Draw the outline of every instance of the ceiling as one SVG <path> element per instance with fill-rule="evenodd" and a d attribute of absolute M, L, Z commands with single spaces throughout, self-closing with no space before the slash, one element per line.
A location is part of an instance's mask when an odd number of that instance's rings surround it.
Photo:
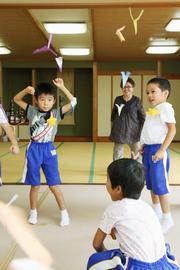
<path fill-rule="evenodd" d="M 180 32 L 166 32 L 164 28 L 171 18 L 180 18 L 180 1 L 146 1 L 146 3 L 141 3 L 141 1 L 131 1 L 130 4 L 119 1 L 86 1 L 86 4 L 80 1 L 67 1 L 63 4 L 58 1 L 47 4 L 50 1 L 29 1 L 29 4 L 25 1 L 5 1 L 7 2 L 0 1 L 0 46 L 6 46 L 13 52 L 9 55 L 0 56 L 0 61 L 53 61 L 54 56 L 49 52 L 33 55 L 32 52 L 36 49 L 41 47 L 47 44 L 49 36 L 41 22 L 86 22 L 88 29 L 87 34 L 75 35 L 53 35 L 51 47 L 60 56 L 59 47 L 89 47 L 91 52 L 89 56 L 63 57 L 64 61 L 72 60 L 109 61 L 130 60 L 167 59 L 180 59 L 180 53 L 169 55 L 147 55 L 144 50 L 149 46 L 150 38 L 175 38 L 180 46 Z M 138 17 L 143 8 L 144 12 L 137 24 L 137 36 L 135 33 L 133 22 L 130 16 L 129 7 L 131 8 L 134 19 Z M 116 34 L 116 30 L 122 26 L 126 26 L 122 33 L 125 39 L 122 43 Z"/>

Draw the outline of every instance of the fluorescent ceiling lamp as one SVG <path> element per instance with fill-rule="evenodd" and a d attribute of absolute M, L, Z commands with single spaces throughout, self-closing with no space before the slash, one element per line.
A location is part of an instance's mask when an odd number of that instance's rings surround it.
<path fill-rule="evenodd" d="M 63 55 L 79 56 L 88 55 L 90 54 L 90 49 L 88 48 L 60 48 L 60 53 Z"/>
<path fill-rule="evenodd" d="M 165 46 L 169 46 L 178 45 L 178 43 L 176 39 L 170 38 L 150 38 L 150 45 L 155 46 L 162 46 L 160 45 Z"/>
<path fill-rule="evenodd" d="M 81 34 L 87 32 L 87 24 L 85 23 L 79 22 L 81 23 L 68 23 L 70 22 L 65 23 L 49 22 L 45 22 L 44 25 L 45 28 L 48 33 L 57 34 Z"/>
<path fill-rule="evenodd" d="M 147 48 L 146 51 L 147 54 L 171 54 L 175 53 L 179 50 L 179 46 L 151 46 Z"/>
<path fill-rule="evenodd" d="M 11 52 L 8 48 L 4 47 L 0 47 L 0 55 L 4 55 L 12 53 Z"/>
<path fill-rule="evenodd" d="M 167 30 L 165 31 L 176 32 L 180 32 L 180 18 L 173 18 L 175 19 L 171 19 L 169 23 L 167 24 L 165 28 Z"/>

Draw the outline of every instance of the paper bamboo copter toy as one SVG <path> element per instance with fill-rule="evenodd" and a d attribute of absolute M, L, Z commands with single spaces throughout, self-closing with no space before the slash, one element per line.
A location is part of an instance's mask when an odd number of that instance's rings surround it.
<path fill-rule="evenodd" d="M 48 42 L 48 44 L 40 48 L 37 48 L 37 49 L 33 51 L 33 55 L 34 54 L 42 53 L 50 51 L 55 57 L 57 57 L 57 53 L 53 50 L 50 48 L 50 46 L 52 39 L 52 34 L 50 34 Z"/>
<path fill-rule="evenodd" d="M 12 262 L 7 270 L 33 270 L 37 269 L 42 270 L 53 270 L 50 267 L 52 263 L 52 258 L 49 252 L 41 243 L 37 238 L 31 229 L 29 224 L 26 223 L 26 219 L 23 213 L 19 208 L 11 206 L 12 202 L 19 196 L 16 193 L 9 202 L 8 205 L 0 201 L 0 221 L 4 226 L 8 233 L 14 238 L 17 243 L 25 253 L 28 258 L 24 259 L 17 259 Z"/>
<path fill-rule="evenodd" d="M 124 88 L 125 85 L 131 73 L 132 72 L 127 71 L 123 71 L 121 72 L 122 80 L 122 87 Z"/>
<path fill-rule="evenodd" d="M 62 59 L 62 57 L 57 55 L 57 53 L 53 50 L 51 49 L 50 45 L 52 40 L 52 36 L 54 35 L 50 34 L 48 42 L 48 44 L 40 48 L 35 49 L 33 52 L 33 54 L 45 53 L 46 52 L 51 52 L 55 58 L 55 60 L 59 68 L 60 72 L 62 72 L 63 57 Z"/>
<path fill-rule="evenodd" d="M 130 17 L 133 23 L 135 35 L 137 35 L 137 31 L 138 33 L 137 28 L 138 30 L 137 25 L 137 23 L 140 19 L 144 12 L 144 10 L 142 9 L 138 16 L 138 17 L 135 18 L 133 17 L 131 8 L 129 8 Z M 121 28 L 117 29 L 115 33 L 116 33 L 116 34 L 119 38 L 122 43 L 123 41 L 124 43 L 125 39 L 123 35 L 122 32 L 125 28 L 127 26 L 122 26 Z"/>
<path fill-rule="evenodd" d="M 122 33 L 121 33 L 125 28 L 127 26 L 124 26 L 116 30 L 116 34 L 119 38 L 121 42 L 125 41 L 125 39 Z"/>
<path fill-rule="evenodd" d="M 137 35 L 137 23 L 140 19 L 144 12 L 144 10 L 142 9 L 138 17 L 136 18 L 133 17 L 131 8 L 129 8 L 130 16 L 133 22 L 134 27 L 135 35 Z"/>

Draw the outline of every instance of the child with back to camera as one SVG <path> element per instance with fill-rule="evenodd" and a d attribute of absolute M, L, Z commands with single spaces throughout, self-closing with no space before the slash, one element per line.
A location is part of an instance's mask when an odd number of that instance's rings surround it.
<path fill-rule="evenodd" d="M 179 268 L 175 261 L 169 258 L 170 256 L 166 249 L 163 233 L 158 219 L 150 205 L 140 199 L 141 192 L 144 186 L 145 176 L 143 166 L 135 160 L 124 158 L 112 162 L 108 167 L 107 172 L 107 179 L 106 188 L 113 202 L 109 206 L 105 211 L 93 240 L 93 246 L 98 253 L 92 255 L 89 260 L 87 269 L 90 270 L 124 269 L 131 270 L 156 270 L 179 269 Z M 107 235 L 114 235 L 117 240 L 123 255 L 121 257 L 123 263 L 118 262 L 118 267 L 116 267 L 114 257 L 115 250 L 112 250 L 111 256 L 104 246 L 104 242 Z M 124 256 L 127 260 L 126 266 L 123 266 L 124 262 Z M 109 259 L 106 258 L 106 253 Z M 103 264 L 101 258 L 103 258 Z"/>
<path fill-rule="evenodd" d="M 58 163 L 57 154 L 53 143 L 57 130 L 57 125 L 63 118 L 65 113 L 72 109 L 73 111 L 76 104 L 76 99 L 66 88 L 62 79 L 56 78 L 53 82 L 54 85 L 47 83 L 39 83 L 35 89 L 31 85 L 19 92 L 14 98 L 14 101 L 22 108 L 26 111 L 27 117 L 29 121 L 31 139 L 27 149 L 25 166 L 22 181 L 31 186 L 30 195 L 30 214 L 28 220 L 30 224 L 37 224 L 37 199 L 40 186 L 40 170 L 41 166 L 45 175 L 47 183 L 56 200 L 61 212 L 61 218 L 60 225 L 65 226 L 69 224 L 69 216 L 65 206 L 64 198 L 58 186 L 61 182 L 58 169 Z M 53 109 L 56 99 L 56 90 L 54 86 L 60 89 L 68 99 L 68 103 L 61 108 Z M 28 93 L 35 96 L 37 107 L 27 104 L 23 99 Z"/>
<path fill-rule="evenodd" d="M 147 88 L 146 91 L 148 100 L 150 104 L 153 108 L 149 109 L 147 113 L 145 122 L 142 131 L 140 140 L 143 145 L 143 162 L 145 170 L 146 176 L 146 183 L 147 189 L 151 191 L 151 196 L 153 204 L 154 209 L 159 219 L 162 226 L 163 232 L 166 233 L 173 225 L 173 221 L 170 210 L 169 197 L 168 173 L 169 169 L 169 158 L 168 147 L 172 141 L 174 137 L 176 132 L 174 111 L 170 103 L 166 102 L 171 92 L 171 88 L 170 84 L 168 80 L 164 78 L 157 78 L 159 77 L 151 79 L 147 84 Z"/>

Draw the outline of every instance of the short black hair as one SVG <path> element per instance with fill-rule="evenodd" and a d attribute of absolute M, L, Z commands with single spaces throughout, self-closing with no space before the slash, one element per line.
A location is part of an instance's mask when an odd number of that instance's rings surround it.
<path fill-rule="evenodd" d="M 56 90 L 54 86 L 55 85 L 49 84 L 51 83 L 42 82 L 38 84 L 37 85 L 35 88 L 35 93 L 34 95 L 37 100 L 38 98 L 41 94 L 45 94 L 48 95 L 46 94 L 52 95 L 55 99 L 56 97 Z"/>
<path fill-rule="evenodd" d="M 112 189 L 116 188 L 117 186 L 121 186 L 123 197 L 126 198 L 139 199 L 142 190 L 144 186 L 145 180 L 145 175 L 143 166 L 137 161 L 132 159 L 127 158 L 124 158 L 113 161 L 109 166 L 108 165 L 107 172 L 111 183 Z"/>
<path fill-rule="evenodd" d="M 126 83 L 129 82 L 133 87 L 134 88 L 135 87 L 135 83 L 133 79 L 130 77 L 129 76 L 126 82 Z M 123 90 L 123 79 L 121 79 L 120 86 Z"/>
<path fill-rule="evenodd" d="M 165 79 L 167 78 L 157 77 L 153 77 L 155 78 L 150 79 L 147 84 L 147 85 L 152 83 L 153 84 L 157 84 L 158 86 L 162 91 L 162 92 L 167 90 L 169 92 L 168 97 L 170 96 L 171 92 L 171 86 L 169 80 Z"/>

